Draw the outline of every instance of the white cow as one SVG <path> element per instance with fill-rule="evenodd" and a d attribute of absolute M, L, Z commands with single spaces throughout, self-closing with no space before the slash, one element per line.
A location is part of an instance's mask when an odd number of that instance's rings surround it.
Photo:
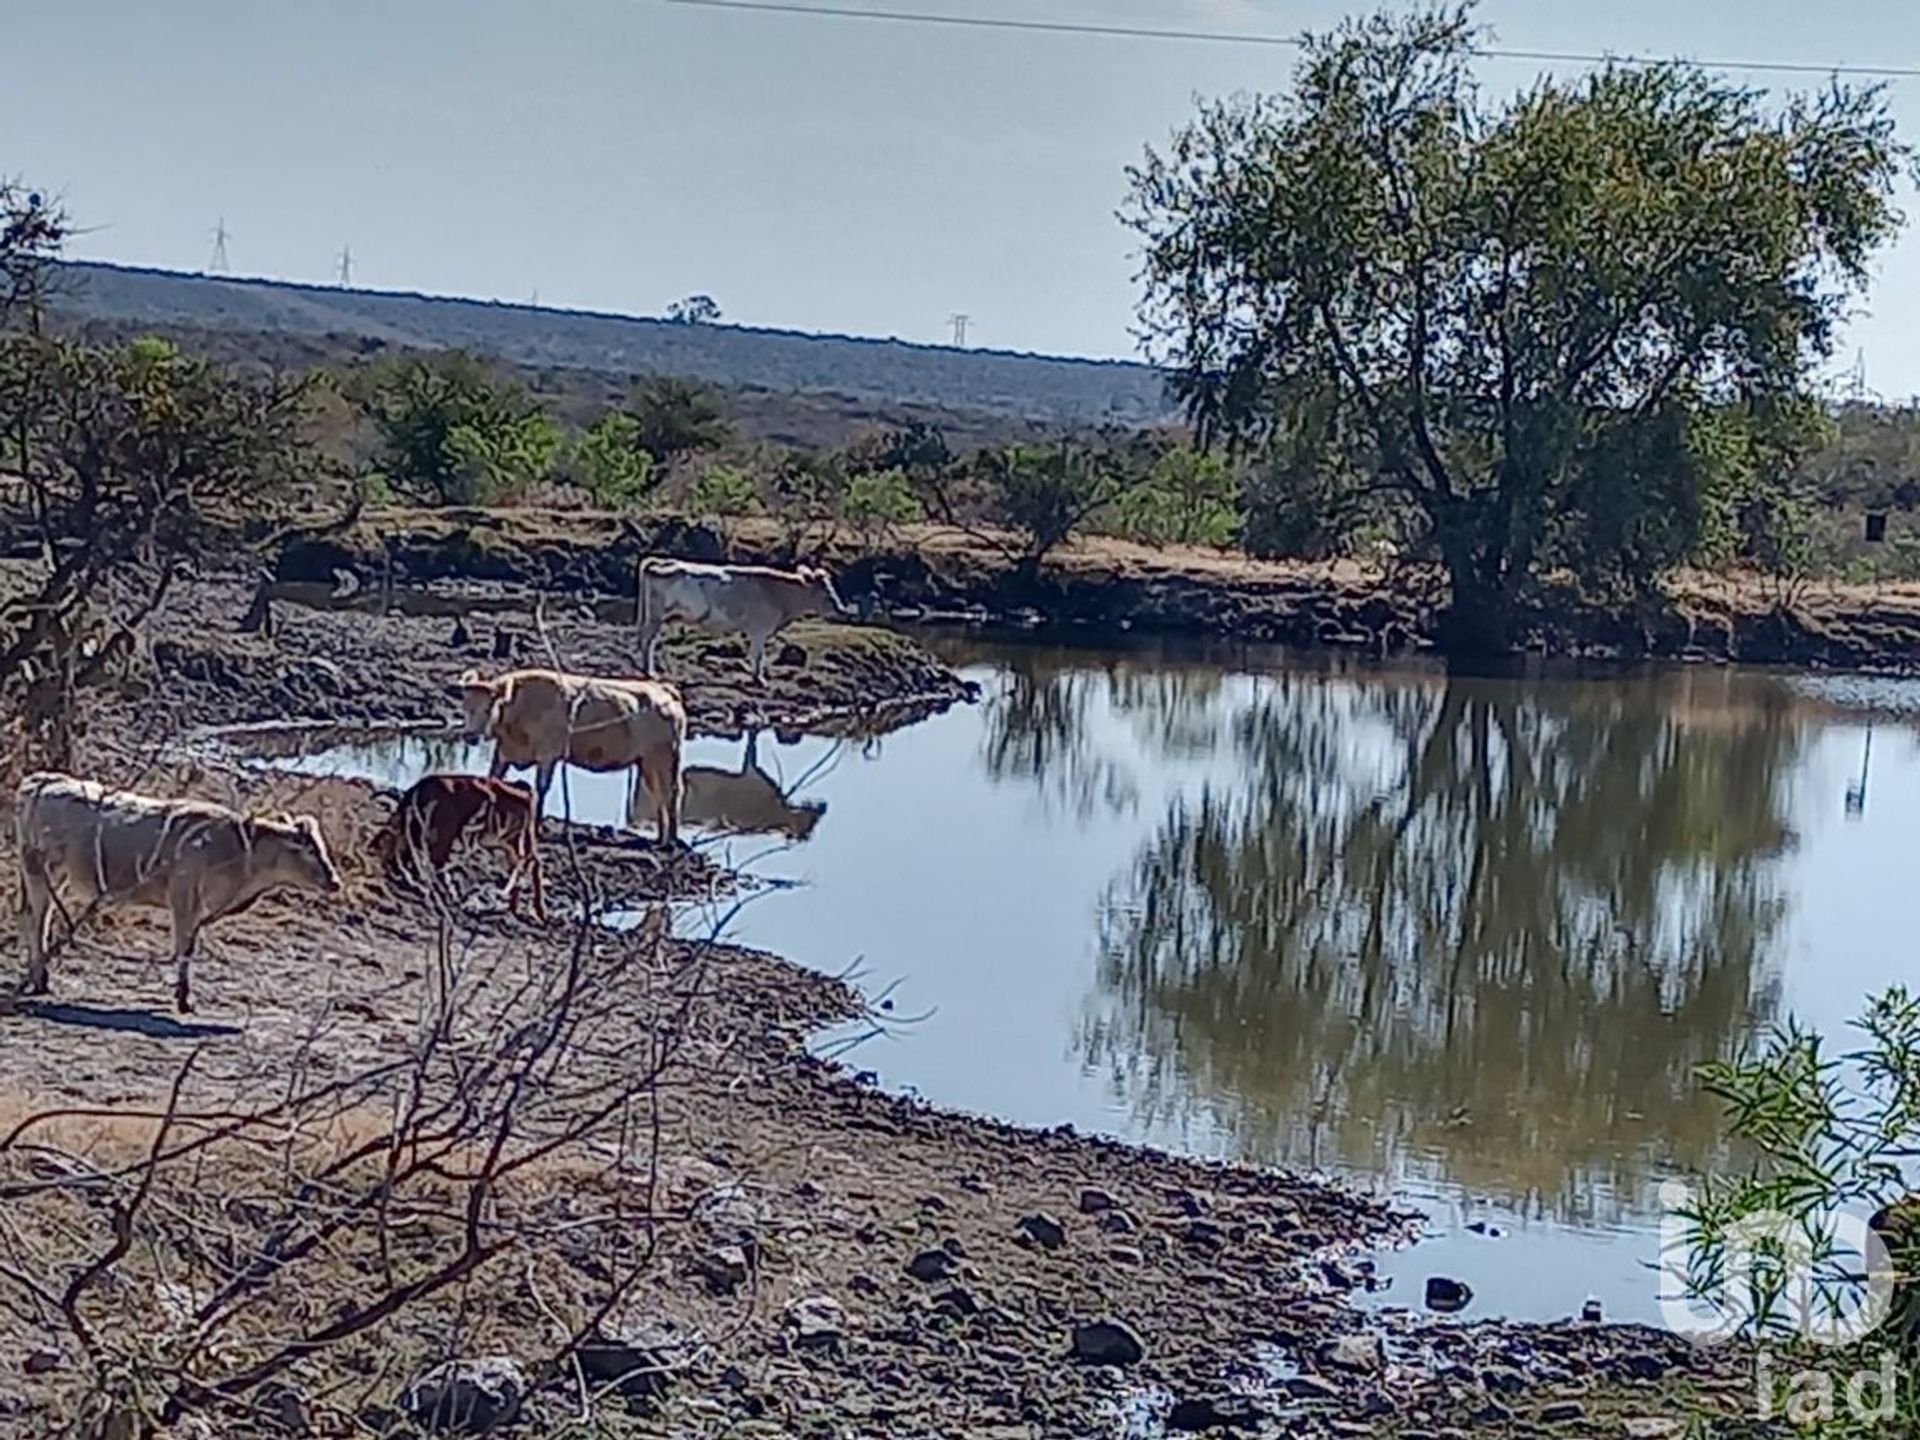
<path fill-rule="evenodd" d="M 27 962 L 26 993 L 48 991 L 47 952 L 52 908 L 59 890 L 84 906 L 99 902 L 166 908 L 171 911 L 178 1010 L 190 1012 L 189 961 L 205 924 L 245 910 L 280 885 L 334 895 L 342 885 L 315 817 L 249 816 L 205 800 L 153 798 L 50 771 L 26 775 L 17 789 L 15 819 L 21 879 L 21 935 Z"/>
<path fill-rule="evenodd" d="M 636 621 L 642 648 L 642 666 L 648 674 L 655 673 L 659 632 L 666 621 L 680 621 L 712 634 L 746 633 L 753 676 L 763 680 L 765 651 L 771 637 L 793 621 L 809 616 L 836 616 L 850 613 L 825 570 L 805 565 L 792 572 L 767 567 L 714 565 L 648 556 L 638 566 Z"/>

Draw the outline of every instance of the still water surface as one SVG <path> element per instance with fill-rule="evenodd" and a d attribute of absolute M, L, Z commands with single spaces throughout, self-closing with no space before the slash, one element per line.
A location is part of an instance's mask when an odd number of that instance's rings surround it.
<path fill-rule="evenodd" d="M 759 873 L 804 882 L 754 898 L 731 922 L 730 937 L 835 973 L 857 964 L 870 993 L 892 985 L 895 1015 L 927 1017 L 861 1046 L 848 1060 L 933 1101 L 1043 1126 L 1063 1122 L 1174 1148 L 1332 1174 L 1416 1200 L 1435 1238 L 1385 1262 L 1388 1303 L 1417 1304 L 1422 1277 L 1447 1272 L 1475 1286 L 1473 1313 L 1558 1318 L 1598 1295 L 1613 1318 L 1657 1319 L 1654 1232 L 1659 1179 L 1730 1163 L 1714 1106 L 1691 1081 L 1695 1065 L 1730 1053 L 1787 1014 L 1835 1033 L 1874 989 L 1913 976 L 1920 817 L 1920 728 L 1889 711 L 1920 710 L 1920 688 L 1881 682 L 1855 695 L 1784 675 L 1699 668 L 1500 680 L 1257 651 L 1229 658 L 966 645 L 949 656 L 986 689 L 983 700 L 871 743 L 761 739 L 749 772 L 738 741 L 691 745 L 688 810 L 714 844 Z M 412 741 L 306 757 L 299 767 L 407 784 L 430 768 L 485 769 L 484 751 Z M 573 813 L 600 824 L 629 822 L 622 778 L 570 775 Z M 1868 756 L 1869 716 L 1849 699 L 1877 706 L 1864 807 L 1848 804 Z"/>

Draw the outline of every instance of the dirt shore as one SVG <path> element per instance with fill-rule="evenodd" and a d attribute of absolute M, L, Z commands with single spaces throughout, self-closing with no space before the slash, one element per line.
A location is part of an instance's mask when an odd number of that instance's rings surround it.
<path fill-rule="evenodd" d="M 918 524 L 866 539 L 818 530 L 798 538 L 802 551 L 831 566 L 847 599 L 905 621 L 948 617 L 1098 639 L 1125 631 L 1357 649 L 1383 654 L 1431 650 L 1446 598 L 1438 572 L 1413 565 L 1390 571 L 1350 561 L 1267 561 L 1196 547 L 1150 547 L 1103 537 L 1075 538 L 1034 568 L 1016 563 L 1010 537 Z M 1624 611 L 1586 604 L 1568 584 L 1550 584 L 1523 617 L 1516 642 L 1528 652 L 1595 659 L 1659 658 L 1901 671 L 1920 667 L 1920 585 L 1785 584 L 1760 577 L 1681 573 L 1669 579 L 1662 602 Z M 634 562 L 646 552 L 702 559 L 784 563 L 796 538 L 764 519 L 699 524 L 684 519 L 533 510 L 383 511 L 344 535 L 290 544 L 277 562 L 282 580 L 326 583 L 343 566 L 370 580 L 386 573 L 409 582 L 482 580 L 619 603 L 630 602 Z"/>
<path fill-rule="evenodd" d="M 540 926 L 482 905 L 457 917 L 455 952 L 481 1007 L 508 1014 L 525 984 L 591 963 L 604 1011 L 583 1076 L 651 1052 L 667 1013 L 686 1057 L 652 1105 L 645 1262 L 620 1311 L 635 1325 L 669 1328 L 681 1352 L 663 1392 L 583 1427 L 564 1383 L 530 1399 L 513 1434 L 1096 1436 L 1224 1426 L 1274 1434 L 1621 1433 L 1623 1417 L 1650 1420 L 1744 1393 L 1736 1362 L 1640 1327 L 1370 1320 L 1344 1298 L 1370 1277 L 1358 1249 L 1404 1239 L 1412 1217 L 1353 1193 L 1300 1178 L 1191 1161 L 1058 1130 L 1026 1131 L 876 1092 L 853 1068 L 807 1052 L 820 1028 L 872 1016 L 855 988 L 766 955 L 592 924 Z M 553 656 L 584 669 L 630 670 L 630 632 L 595 609 L 457 607 L 459 616 L 276 605 L 271 635 L 238 631 L 251 589 L 233 579 L 183 583 L 153 622 L 151 664 L 89 702 L 79 724 L 83 767 L 107 779 L 317 814 L 348 881 L 344 897 L 276 896 L 210 930 L 194 973 L 200 1013 L 180 1018 L 166 1008 L 165 918 L 133 911 L 99 919 L 55 965 L 53 999 L 0 1016 L 0 1094 L 19 1116 L 50 1106 L 154 1112 L 193 1054 L 181 1104 L 217 1112 L 259 1100 L 293 1075 L 344 1076 L 402 1062 L 418 1048 L 442 956 L 431 916 L 385 891 L 364 856 L 389 801 L 368 785 L 243 766 L 229 741 L 178 742 L 209 727 L 292 719 L 371 722 L 451 719 L 446 682 L 461 670 Z M 513 1202 L 532 1217 L 522 1249 L 393 1326 L 316 1351 L 289 1371 L 312 1435 L 394 1434 L 400 1383 L 459 1335 L 464 1354 L 506 1355 L 536 1375 L 556 1326 L 588 1305 L 612 1254 L 567 1244 L 571 1214 L 610 1182 L 565 1171 Z M 748 688 L 739 642 L 678 643 L 665 657 L 701 730 L 879 728 L 967 698 L 961 682 L 911 641 L 876 627 L 797 626 L 762 692 Z M 578 828 L 547 844 L 554 910 L 640 912 L 663 900 L 725 894 L 737 879 L 643 838 Z M 59 1313 L 15 1297 L 0 1309 L 0 1418 L 5 1434 L 55 1435 L 90 1373 Z M 107 1244 L 112 1210 L 78 1220 L 40 1190 L 48 1157 L 16 1134 L 0 1151 L 0 1184 L 22 1186 L 0 1225 L 0 1280 L 76 1228 Z M 380 1270 L 366 1266 L 286 1278 L 345 1308 Z M 225 1274 L 219 1245 L 185 1252 L 171 1281 L 196 1293 Z M 143 1141 L 121 1129 L 79 1148 L 95 1166 L 140 1153 Z M 274 1435 L 270 1421 L 223 1410 L 211 1435 Z M 111 1302 L 164 1332 L 164 1314 L 122 1285 Z M 11 930 L 0 938 L 0 972 L 16 974 L 22 961 Z M 251 1222 L 228 1207 L 221 1245 Z M 220 1193 L 218 1176 L 195 1173 L 196 1193 Z M 0 871 L 13 871 L 11 836 L 2 836 Z"/>

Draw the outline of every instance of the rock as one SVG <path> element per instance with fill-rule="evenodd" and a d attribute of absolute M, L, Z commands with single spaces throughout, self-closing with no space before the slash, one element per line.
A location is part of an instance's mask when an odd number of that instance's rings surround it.
<path fill-rule="evenodd" d="M 1116 1208 L 1102 1213 L 1097 1223 L 1104 1232 L 1116 1234 L 1134 1234 L 1139 1228 L 1136 1220 L 1125 1210 Z"/>
<path fill-rule="evenodd" d="M 1085 1187 L 1080 1190 L 1077 1203 L 1079 1212 L 1083 1214 L 1096 1214 L 1116 1210 L 1116 1201 L 1108 1191 L 1095 1187 Z"/>
<path fill-rule="evenodd" d="M 692 1262 L 694 1271 L 705 1279 L 714 1293 L 726 1293 L 745 1283 L 750 1274 L 750 1264 L 745 1250 L 741 1246 L 725 1245 L 702 1251 Z"/>
<path fill-rule="evenodd" d="M 1646 1381 L 1655 1381 L 1663 1379 L 1670 1367 L 1668 1361 L 1664 1357 L 1648 1352 L 1629 1352 L 1618 1357 L 1613 1364 L 1616 1373 L 1630 1379 Z"/>
<path fill-rule="evenodd" d="M 66 1360 L 59 1350 L 43 1348 L 34 1350 L 28 1353 L 23 1362 L 23 1369 L 26 1374 L 36 1376 L 50 1373 L 63 1369 Z"/>
<path fill-rule="evenodd" d="M 1584 1305 L 1580 1317 L 1583 1323 L 1598 1324 L 1602 1322 L 1603 1316 L 1603 1309 L 1600 1301 L 1596 1298 L 1589 1298 Z"/>
<path fill-rule="evenodd" d="M 1176 1402 L 1165 1420 L 1170 1429 L 1186 1432 L 1198 1432 L 1214 1429 L 1256 1429 L 1262 1414 L 1251 1400 L 1244 1396 L 1227 1395 L 1218 1397 L 1187 1399 Z"/>
<path fill-rule="evenodd" d="M 1467 1224 L 1465 1228 L 1468 1232 L 1484 1236 L 1488 1238 L 1501 1238 L 1505 1232 L 1498 1226 L 1482 1220 L 1477 1220 Z"/>
<path fill-rule="evenodd" d="M 966 1259 L 968 1253 L 963 1241 L 957 1236 L 948 1236 L 939 1247 L 956 1259 Z"/>
<path fill-rule="evenodd" d="M 527 1391 L 527 1379 L 517 1363 L 504 1355 L 447 1362 L 424 1372 L 411 1381 L 400 1397 L 399 1409 L 421 1428 L 458 1434 L 481 1434 L 514 1418 Z"/>
<path fill-rule="evenodd" d="M 933 1303 L 936 1307 L 964 1316 L 972 1316 L 978 1313 L 981 1308 L 977 1299 L 964 1287 L 955 1285 L 939 1292 L 933 1297 Z"/>
<path fill-rule="evenodd" d="M 1473 1412 L 1470 1418 L 1478 1425 L 1491 1425 L 1506 1424 L 1512 1420 L 1513 1412 L 1507 1407 L 1496 1402 L 1489 1402 Z"/>
<path fill-rule="evenodd" d="M 1066 1243 L 1066 1232 L 1059 1221 L 1044 1211 L 1021 1218 L 1016 1227 L 1017 1236 L 1025 1243 L 1036 1244 L 1043 1249 L 1050 1250 L 1059 1248 Z"/>
<path fill-rule="evenodd" d="M 1490 1366 L 1480 1372 L 1479 1379 L 1489 1391 L 1505 1394 L 1517 1394 L 1525 1390 L 1529 1383 L 1525 1374 L 1518 1369 L 1504 1366 Z"/>
<path fill-rule="evenodd" d="M 683 1332 L 670 1321 L 657 1324 L 645 1323 L 623 1331 L 597 1333 L 582 1343 L 575 1355 L 586 1380 L 597 1386 L 613 1385 L 629 1399 L 656 1399 L 668 1392 L 679 1373 L 689 1365 L 700 1336 Z"/>
<path fill-rule="evenodd" d="M 1585 1413 L 1581 1403 L 1570 1401 L 1561 1401 L 1546 1406 L 1541 1412 L 1541 1419 L 1547 1423 L 1562 1423 L 1582 1419 Z"/>
<path fill-rule="evenodd" d="M 1425 1304 L 1430 1310 L 1447 1314 L 1456 1313 L 1464 1309 L 1470 1303 L 1473 1293 L 1470 1287 L 1463 1282 L 1442 1276 L 1428 1277 L 1425 1286 Z"/>
<path fill-rule="evenodd" d="M 254 1411 L 268 1421 L 276 1433 L 291 1436 L 307 1436 L 313 1432 L 312 1404 L 309 1396 L 298 1386 L 284 1381 L 270 1381 L 261 1386 L 254 1399 Z"/>
<path fill-rule="evenodd" d="M 1074 1325 L 1071 1336 L 1072 1355 L 1077 1361 L 1087 1364 L 1124 1366 L 1139 1363 L 1145 1356 L 1144 1345 L 1135 1332 L 1121 1321 L 1098 1320 Z"/>
<path fill-rule="evenodd" d="M 1182 1214 L 1189 1217 L 1195 1217 L 1208 1213 L 1212 1207 L 1211 1197 L 1202 1192 L 1190 1190 L 1181 1190 L 1174 1195 L 1174 1207 Z"/>
<path fill-rule="evenodd" d="M 1371 1373 L 1383 1369 L 1385 1363 L 1384 1350 L 1379 1336 L 1371 1333 L 1354 1333 L 1338 1337 L 1321 1348 L 1320 1359 L 1323 1364 L 1348 1371 Z"/>
<path fill-rule="evenodd" d="M 1337 1383 L 1325 1377 L 1313 1374 L 1301 1374 L 1288 1378 L 1283 1384 L 1290 1396 L 1296 1399 L 1311 1401 L 1315 1400 L 1337 1402 L 1343 1398 L 1344 1392 Z"/>
<path fill-rule="evenodd" d="M 1114 1245 L 1108 1249 L 1107 1253 L 1110 1259 L 1117 1263 L 1136 1266 L 1145 1264 L 1145 1257 L 1142 1251 L 1136 1247 L 1125 1245 Z"/>
<path fill-rule="evenodd" d="M 1186 1243 L 1204 1248 L 1216 1249 L 1224 1245 L 1226 1237 L 1222 1227 L 1212 1221 L 1203 1219 L 1192 1219 L 1183 1227 L 1182 1236 Z"/>
<path fill-rule="evenodd" d="M 844 1336 L 845 1316 L 842 1307 L 829 1296 L 815 1295 L 795 1300 L 786 1309 L 785 1322 L 794 1346 L 803 1349 L 834 1348 Z"/>
<path fill-rule="evenodd" d="M 925 1250 L 915 1255 L 906 1266 L 907 1273 L 918 1281 L 929 1283 L 950 1278 L 958 1268 L 958 1263 L 954 1255 L 947 1248 Z"/>

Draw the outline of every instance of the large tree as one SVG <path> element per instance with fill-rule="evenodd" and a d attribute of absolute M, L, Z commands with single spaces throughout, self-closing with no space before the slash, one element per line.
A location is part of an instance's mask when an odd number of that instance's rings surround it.
<path fill-rule="evenodd" d="M 1560 564 L 1611 587 L 1638 587 L 1681 558 L 1730 548 L 1774 509 L 1784 456 L 1815 415 L 1808 384 L 1876 250 L 1897 231 L 1893 187 L 1910 163 L 1878 91 L 1838 88 L 1773 104 L 1686 65 L 1609 66 L 1572 80 L 1545 78 L 1506 102 L 1488 102 L 1473 79 L 1476 30 L 1468 6 L 1351 20 L 1307 41 L 1291 93 L 1203 104 L 1196 119 L 1133 171 L 1126 220 L 1144 239 L 1142 332 L 1203 436 L 1275 454 L 1291 472 L 1336 477 L 1344 500 L 1381 497 L 1420 520 L 1453 581 L 1453 642 L 1504 648 L 1529 579 Z"/>

